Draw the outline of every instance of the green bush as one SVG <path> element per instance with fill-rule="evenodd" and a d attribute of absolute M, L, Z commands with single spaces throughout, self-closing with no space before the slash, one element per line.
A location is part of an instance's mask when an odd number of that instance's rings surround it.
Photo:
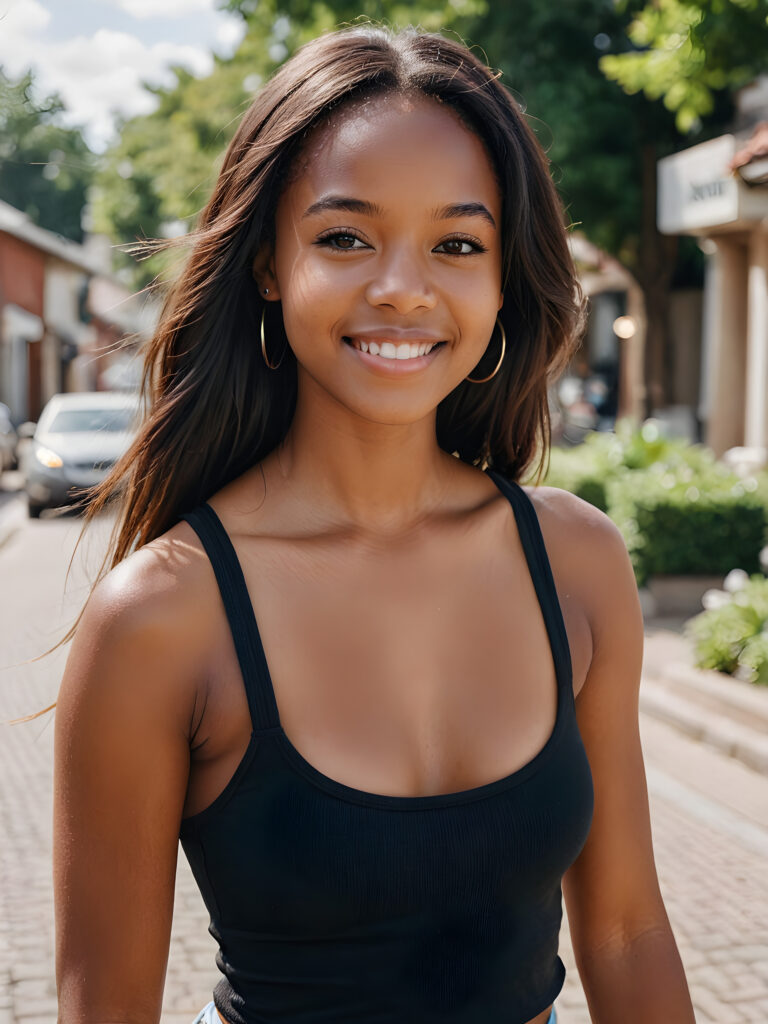
<path fill-rule="evenodd" d="M 736 565 L 751 573 L 759 570 L 759 553 L 768 538 L 768 472 L 741 479 L 717 459 L 708 447 L 661 435 L 657 422 L 650 420 L 637 430 L 630 421 L 618 421 L 615 432 L 592 432 L 581 445 L 567 449 L 553 447 L 545 483 L 571 491 L 607 513 L 621 529 L 634 566 L 638 583 L 641 587 L 652 574 L 725 574 Z"/>
<path fill-rule="evenodd" d="M 631 420 L 619 420 L 615 432 L 592 431 L 580 445 L 570 448 L 555 447 L 551 450 L 549 470 L 543 483 L 570 491 L 609 514 L 608 483 L 630 471 L 643 469 L 662 463 L 672 468 L 687 466 L 697 471 L 709 468 L 715 461 L 712 451 L 701 445 L 692 445 L 684 440 L 663 437 L 655 420 L 647 420 L 639 430 Z"/>
<path fill-rule="evenodd" d="M 766 469 L 754 474 L 754 478 L 757 484 L 754 493 L 767 509 L 768 507 L 768 469 Z"/>
<path fill-rule="evenodd" d="M 740 668 L 745 678 L 757 684 L 768 686 L 768 632 L 764 631 L 749 638 L 744 646 L 740 659 Z"/>
<path fill-rule="evenodd" d="M 693 642 L 695 663 L 698 667 L 713 669 L 739 677 L 760 685 L 768 685 L 768 578 L 757 574 L 741 581 L 730 591 L 710 591 L 710 600 L 714 605 L 686 622 L 686 632 Z"/>
<path fill-rule="evenodd" d="M 605 512 L 607 511 L 606 483 L 607 474 L 605 468 L 599 465 L 593 451 L 584 444 L 572 449 L 551 448 L 548 473 L 543 482 L 547 485 L 561 488 L 574 494 Z"/>
<path fill-rule="evenodd" d="M 738 565 L 750 574 L 759 571 L 759 553 L 766 541 L 768 510 L 757 490 L 755 478 L 741 480 L 720 464 L 713 462 L 705 471 L 681 464 L 673 468 L 663 463 L 655 463 L 647 469 L 626 473 L 608 485 L 608 512 L 622 532 L 634 566 L 638 583 L 641 587 L 654 574 L 725 574 Z"/>
<path fill-rule="evenodd" d="M 686 465 L 696 470 L 703 470 L 715 462 L 714 453 L 704 445 L 690 443 L 682 438 L 670 438 L 663 435 L 656 420 L 649 419 L 638 429 L 631 420 L 625 419 L 617 421 L 615 432 L 593 432 L 583 443 L 594 451 L 604 466 L 619 467 L 631 470 L 645 469 L 660 462 L 671 467 Z"/>

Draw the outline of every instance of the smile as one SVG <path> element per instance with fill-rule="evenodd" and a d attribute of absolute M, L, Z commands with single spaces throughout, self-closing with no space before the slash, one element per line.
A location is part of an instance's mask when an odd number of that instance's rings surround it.
<path fill-rule="evenodd" d="M 414 359 L 428 355 L 433 349 L 445 343 L 441 342 L 423 342 L 415 343 L 403 342 L 397 343 L 386 340 L 372 341 L 374 340 L 365 341 L 361 339 L 344 337 L 344 341 L 358 351 L 379 357 L 385 360 L 395 360 L 402 361 Z"/>

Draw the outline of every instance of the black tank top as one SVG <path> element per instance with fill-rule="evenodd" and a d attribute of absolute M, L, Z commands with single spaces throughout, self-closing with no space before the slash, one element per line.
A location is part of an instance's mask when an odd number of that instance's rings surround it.
<path fill-rule="evenodd" d="M 558 685 L 556 722 L 546 744 L 528 764 L 508 776 L 466 791 L 410 798 L 367 793 L 330 779 L 307 762 L 284 733 L 245 580 L 229 536 L 208 503 L 182 516 L 198 534 L 214 569 L 233 636 L 254 728 L 246 751 L 230 782 L 208 808 L 181 821 L 180 840 L 211 917 L 209 931 L 220 946 L 215 961 L 224 976 L 214 990 L 214 1004 L 231 1024 L 521 1024 L 548 1008 L 561 990 L 566 971 L 557 951 L 562 910 L 561 879 L 585 843 L 593 810 L 592 778 L 576 720 L 568 639 L 535 509 L 521 486 L 489 471 L 500 490 L 509 498 L 550 641 Z"/>

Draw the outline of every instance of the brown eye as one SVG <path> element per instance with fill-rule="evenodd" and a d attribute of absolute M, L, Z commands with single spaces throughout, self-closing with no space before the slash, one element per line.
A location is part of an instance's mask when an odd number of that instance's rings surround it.
<path fill-rule="evenodd" d="M 334 232 L 320 237 L 315 244 L 321 245 L 336 251 L 350 251 L 365 248 L 366 246 L 359 237 L 348 232 Z"/>
<path fill-rule="evenodd" d="M 480 243 L 464 238 L 453 238 L 445 241 L 436 247 L 435 251 L 443 251 L 450 255 L 470 255 L 475 253 L 488 251 Z"/>

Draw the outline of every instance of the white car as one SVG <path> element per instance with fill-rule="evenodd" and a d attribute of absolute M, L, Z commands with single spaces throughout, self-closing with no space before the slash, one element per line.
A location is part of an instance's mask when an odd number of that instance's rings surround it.
<path fill-rule="evenodd" d="M 102 481 L 116 461 L 124 454 L 134 437 L 139 424 L 140 407 L 138 394 L 127 392 L 80 392 L 54 395 L 47 403 L 37 424 L 31 443 L 25 451 L 22 465 L 30 517 L 38 517 L 43 509 L 72 503 L 83 496 L 82 489 L 91 487 Z"/>

